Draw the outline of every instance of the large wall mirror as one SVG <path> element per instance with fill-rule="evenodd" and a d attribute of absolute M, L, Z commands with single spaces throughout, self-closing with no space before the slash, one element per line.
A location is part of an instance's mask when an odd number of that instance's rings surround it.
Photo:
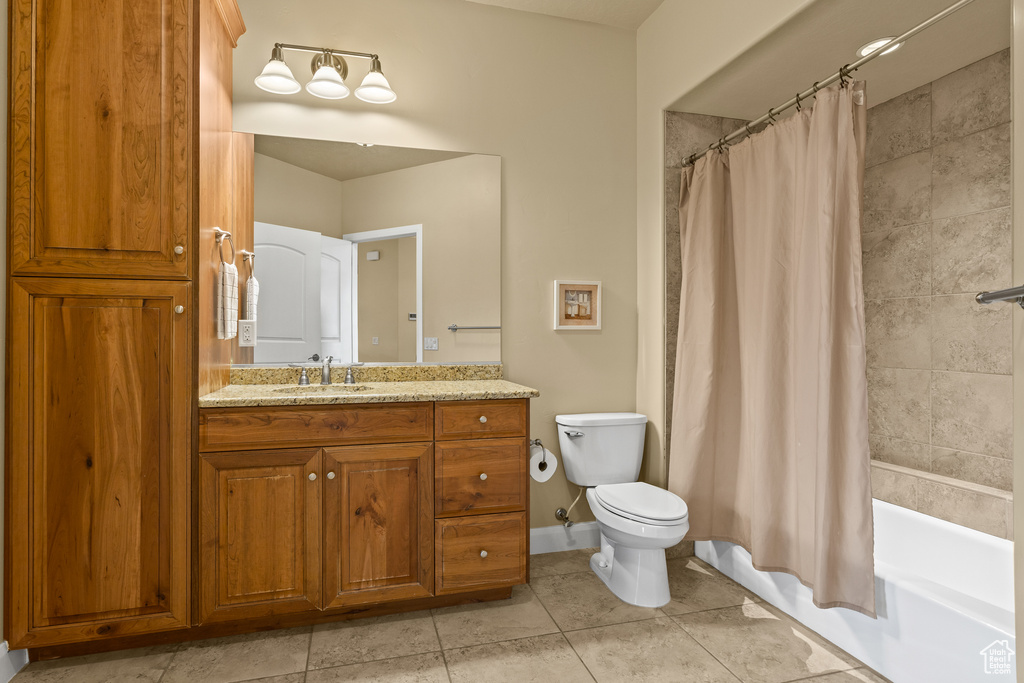
<path fill-rule="evenodd" d="M 412 362 L 443 363 L 500 361 L 500 156 L 255 135 L 255 275 L 259 282 L 255 363 L 302 362 L 314 354 L 333 356 L 336 362 Z"/>

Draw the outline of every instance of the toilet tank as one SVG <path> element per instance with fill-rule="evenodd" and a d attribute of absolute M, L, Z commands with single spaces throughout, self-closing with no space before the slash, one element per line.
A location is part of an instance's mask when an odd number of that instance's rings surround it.
<path fill-rule="evenodd" d="M 568 480 L 580 486 L 590 486 L 637 481 L 642 461 L 647 417 L 636 413 L 587 413 L 555 416 L 561 454 Z"/>

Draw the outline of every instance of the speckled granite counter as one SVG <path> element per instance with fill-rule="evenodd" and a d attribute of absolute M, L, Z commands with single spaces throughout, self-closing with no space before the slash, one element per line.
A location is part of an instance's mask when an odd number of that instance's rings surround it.
<path fill-rule="evenodd" d="M 199 398 L 199 408 L 258 406 L 306 405 L 431 401 L 531 398 L 541 395 L 537 390 L 500 379 L 486 380 L 372 382 L 365 382 L 349 385 L 338 383 L 324 387 L 318 384 L 302 387 L 292 384 L 232 384 Z"/>

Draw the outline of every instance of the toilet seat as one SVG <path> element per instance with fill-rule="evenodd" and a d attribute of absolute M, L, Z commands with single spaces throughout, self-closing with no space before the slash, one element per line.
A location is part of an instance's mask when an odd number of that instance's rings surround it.
<path fill-rule="evenodd" d="M 597 501 L 602 508 L 615 515 L 646 524 L 661 526 L 675 526 L 687 519 L 688 511 L 685 501 L 669 491 L 641 482 L 629 482 L 597 486 L 594 490 Z"/>

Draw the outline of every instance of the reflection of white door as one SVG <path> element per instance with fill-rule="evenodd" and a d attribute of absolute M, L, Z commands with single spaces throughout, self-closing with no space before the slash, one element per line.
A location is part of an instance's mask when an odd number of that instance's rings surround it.
<path fill-rule="evenodd" d="M 260 287 L 257 316 L 257 343 L 255 350 L 255 362 L 299 362 L 321 351 L 321 294 L 321 234 L 315 232 L 256 222 L 254 232 L 254 248 L 257 258 Z"/>
<path fill-rule="evenodd" d="M 321 343 L 322 355 L 332 355 L 336 361 L 342 363 L 350 363 L 354 360 L 353 337 L 353 266 L 355 250 L 351 241 L 322 236 L 321 249 L 321 297 L 320 301 Z"/>

